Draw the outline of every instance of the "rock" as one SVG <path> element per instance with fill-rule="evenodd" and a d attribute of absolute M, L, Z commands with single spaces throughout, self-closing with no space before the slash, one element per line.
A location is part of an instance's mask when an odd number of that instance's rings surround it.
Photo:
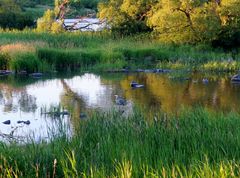
<path fill-rule="evenodd" d="M 20 71 L 16 74 L 21 75 L 27 75 L 27 71 L 23 70 L 21 71 Z"/>
<path fill-rule="evenodd" d="M 19 124 L 23 124 L 21 123 L 28 125 L 30 125 L 30 121 L 29 120 L 25 121 L 20 121 L 20 120 L 16 122 Z"/>
<path fill-rule="evenodd" d="M 10 125 L 11 123 L 11 121 L 9 120 L 5 120 L 7 121 L 1 122 L 6 125 Z"/>
<path fill-rule="evenodd" d="M 30 123 L 30 121 L 29 120 L 22 122 L 27 125 L 31 124 Z"/>
<path fill-rule="evenodd" d="M 143 71 L 146 73 L 154 73 L 156 71 L 153 69 L 147 69 Z"/>
<path fill-rule="evenodd" d="M 163 73 L 170 73 L 172 71 L 169 69 L 163 69 L 163 71 L 162 69 Z"/>
<path fill-rule="evenodd" d="M 115 95 L 115 101 L 117 105 L 126 105 L 126 103 L 127 103 L 125 99 L 117 95 Z"/>
<path fill-rule="evenodd" d="M 28 76 L 30 76 L 35 78 L 39 78 L 43 76 L 43 73 L 33 73 Z"/>
<path fill-rule="evenodd" d="M 82 118 L 82 119 L 87 117 L 88 116 L 84 113 L 80 113 L 80 118 Z"/>
<path fill-rule="evenodd" d="M 154 69 L 154 73 L 163 73 L 163 69 Z"/>
<path fill-rule="evenodd" d="M 130 70 L 131 70 L 131 67 L 129 66 L 124 66 L 123 69 Z"/>
<path fill-rule="evenodd" d="M 232 83 L 233 82 L 240 82 L 240 74 L 237 74 L 235 75 L 231 78 Z"/>
<path fill-rule="evenodd" d="M 9 75 L 13 73 L 12 71 L 6 70 L 0 70 L 0 75 L 5 75 L 3 76 L 8 75 Z"/>
<path fill-rule="evenodd" d="M 129 69 L 121 69 L 119 72 L 127 73 L 130 72 Z"/>
<path fill-rule="evenodd" d="M 64 112 L 60 112 L 60 116 L 61 115 L 65 116 L 63 115 L 69 115 L 71 114 L 67 111 L 62 111 Z"/>
<path fill-rule="evenodd" d="M 136 72 L 144 72 L 144 70 L 142 69 L 137 69 Z"/>
<path fill-rule="evenodd" d="M 172 71 L 168 69 L 167 69 L 154 69 L 154 72 L 157 73 L 168 73 Z"/>

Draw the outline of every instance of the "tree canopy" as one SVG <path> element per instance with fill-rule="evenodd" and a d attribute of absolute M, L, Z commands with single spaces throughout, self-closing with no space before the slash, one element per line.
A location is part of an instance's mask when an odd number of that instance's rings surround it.
<path fill-rule="evenodd" d="M 240 32 L 240 0 L 160 0 L 108 0 L 99 4 L 99 17 L 108 21 L 112 27 L 112 29 L 121 33 L 127 32 L 130 33 L 143 32 L 141 31 L 151 30 L 160 40 L 165 42 L 184 43 L 211 42 L 231 38 L 235 39 L 237 34 Z"/>

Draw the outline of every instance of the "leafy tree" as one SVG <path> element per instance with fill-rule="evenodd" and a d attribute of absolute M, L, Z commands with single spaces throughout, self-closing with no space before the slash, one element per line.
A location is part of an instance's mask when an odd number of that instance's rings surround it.
<path fill-rule="evenodd" d="M 63 18 L 64 18 L 66 6 L 68 5 L 69 1 L 70 0 L 55 0 L 55 6 L 54 10 L 52 10 L 48 9 L 44 14 L 43 17 L 38 19 L 37 22 L 37 31 L 40 32 L 49 32 L 58 33 L 63 31 L 62 22 Z M 57 20 L 59 21 L 56 21 Z"/>
<path fill-rule="evenodd" d="M 54 23 L 55 19 L 55 14 L 53 10 L 48 9 L 44 14 L 43 17 L 38 19 L 37 22 L 37 31 L 40 32 L 51 32 L 52 24 Z"/>
<path fill-rule="evenodd" d="M 17 13 L 21 12 L 21 7 L 13 0 L 0 0 L 0 13 L 9 12 L 17 12 L 15 13 L 19 12 Z"/>
<path fill-rule="evenodd" d="M 157 5 L 157 6 L 153 8 L 148 20 L 148 25 L 153 28 L 156 33 L 159 34 L 161 40 L 169 42 L 170 41 L 180 43 L 190 43 L 215 39 L 219 31 L 221 26 L 221 22 L 216 12 L 217 4 L 216 2 L 209 2 L 198 0 L 194 1 L 186 0 L 179 1 L 175 0 L 161 0 Z"/>
<path fill-rule="evenodd" d="M 147 14 L 151 8 L 151 6 L 156 2 L 153 0 L 108 0 L 110 1 L 106 1 L 99 3 L 99 15 L 100 19 L 106 19 L 111 26 L 112 30 L 115 31 L 119 32 L 122 34 L 132 34 L 132 33 L 148 31 L 150 30 L 148 26 L 146 24 L 146 20 Z"/>

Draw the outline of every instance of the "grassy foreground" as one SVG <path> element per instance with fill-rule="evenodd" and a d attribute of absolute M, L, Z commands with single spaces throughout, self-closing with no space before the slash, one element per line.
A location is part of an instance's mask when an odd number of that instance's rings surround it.
<path fill-rule="evenodd" d="M 231 52 L 226 52 L 221 49 L 214 49 L 207 45 L 200 45 L 196 46 L 186 45 L 168 45 L 160 43 L 147 34 L 141 36 L 129 37 L 125 38 L 117 37 L 105 32 L 93 33 L 69 33 L 55 34 L 37 33 L 33 31 L 13 31 L 9 32 L 4 32 L 0 33 L 0 69 L 10 69 L 16 71 L 26 70 L 27 72 L 64 71 L 69 71 L 83 69 L 107 70 L 112 69 L 120 69 L 124 67 L 141 68 L 166 68 L 179 69 L 186 68 L 207 70 L 228 71 L 240 70 L 240 55 L 237 51 Z"/>
<path fill-rule="evenodd" d="M 176 116 L 157 115 L 153 118 L 148 118 L 141 112 L 136 112 L 128 118 L 122 117 L 118 112 L 106 113 L 96 113 L 86 120 L 81 121 L 79 128 L 75 130 L 75 135 L 70 138 L 66 136 L 64 131 L 58 136 L 48 143 L 31 143 L 24 145 L 12 144 L 8 145 L 3 143 L 0 144 L 0 177 L 122 177 L 126 178 L 131 177 L 240 177 L 240 118 L 238 114 L 232 113 L 227 115 L 219 114 L 214 114 L 202 109 L 195 109 L 193 110 L 184 110 L 180 115 Z"/>

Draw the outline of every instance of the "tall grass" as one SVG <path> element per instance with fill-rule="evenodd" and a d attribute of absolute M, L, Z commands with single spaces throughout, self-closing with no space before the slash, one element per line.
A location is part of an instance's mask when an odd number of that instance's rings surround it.
<path fill-rule="evenodd" d="M 165 67 L 168 68 L 188 68 L 214 70 L 239 70 L 239 54 L 233 54 L 220 49 L 215 49 L 210 46 L 206 45 L 190 46 L 192 45 L 168 45 L 162 44 L 155 40 L 137 36 L 124 38 L 117 37 L 105 32 L 87 33 L 68 33 L 56 34 L 38 33 L 31 31 L 15 32 L 13 31 L 0 33 L 0 48 L 10 53 L 15 49 L 26 52 L 33 51 L 37 54 L 38 58 L 45 61 L 53 68 L 60 70 L 78 69 L 80 67 L 87 66 L 91 68 L 95 66 L 99 69 L 120 68 L 125 66 L 147 68 Z M 229 61 L 233 61 L 237 65 L 223 65 Z M 214 67 L 215 63 L 221 64 L 221 67 Z"/>
<path fill-rule="evenodd" d="M 31 143 L 24 145 L 13 144 L 9 145 L 2 143 L 0 146 L 1 157 L 0 162 L 0 173 L 3 177 L 7 172 L 12 175 L 16 174 L 20 177 L 33 177 L 37 175 L 40 177 L 145 177 L 240 177 L 240 124 L 239 115 L 235 113 L 231 113 L 227 115 L 211 113 L 202 109 L 196 109 L 192 110 L 184 110 L 179 116 L 168 116 L 155 113 L 153 118 L 148 118 L 142 111 L 137 111 L 132 115 L 127 118 L 117 112 L 105 113 L 95 113 L 86 120 L 82 120 L 72 139 L 62 134 L 49 142 L 35 143 Z"/>
<path fill-rule="evenodd" d="M 35 54 L 27 52 L 28 53 L 20 53 L 15 56 L 11 61 L 10 59 L 10 69 L 14 70 L 16 72 L 25 71 L 29 73 L 41 71 L 43 71 L 43 63 L 40 62 Z"/>

